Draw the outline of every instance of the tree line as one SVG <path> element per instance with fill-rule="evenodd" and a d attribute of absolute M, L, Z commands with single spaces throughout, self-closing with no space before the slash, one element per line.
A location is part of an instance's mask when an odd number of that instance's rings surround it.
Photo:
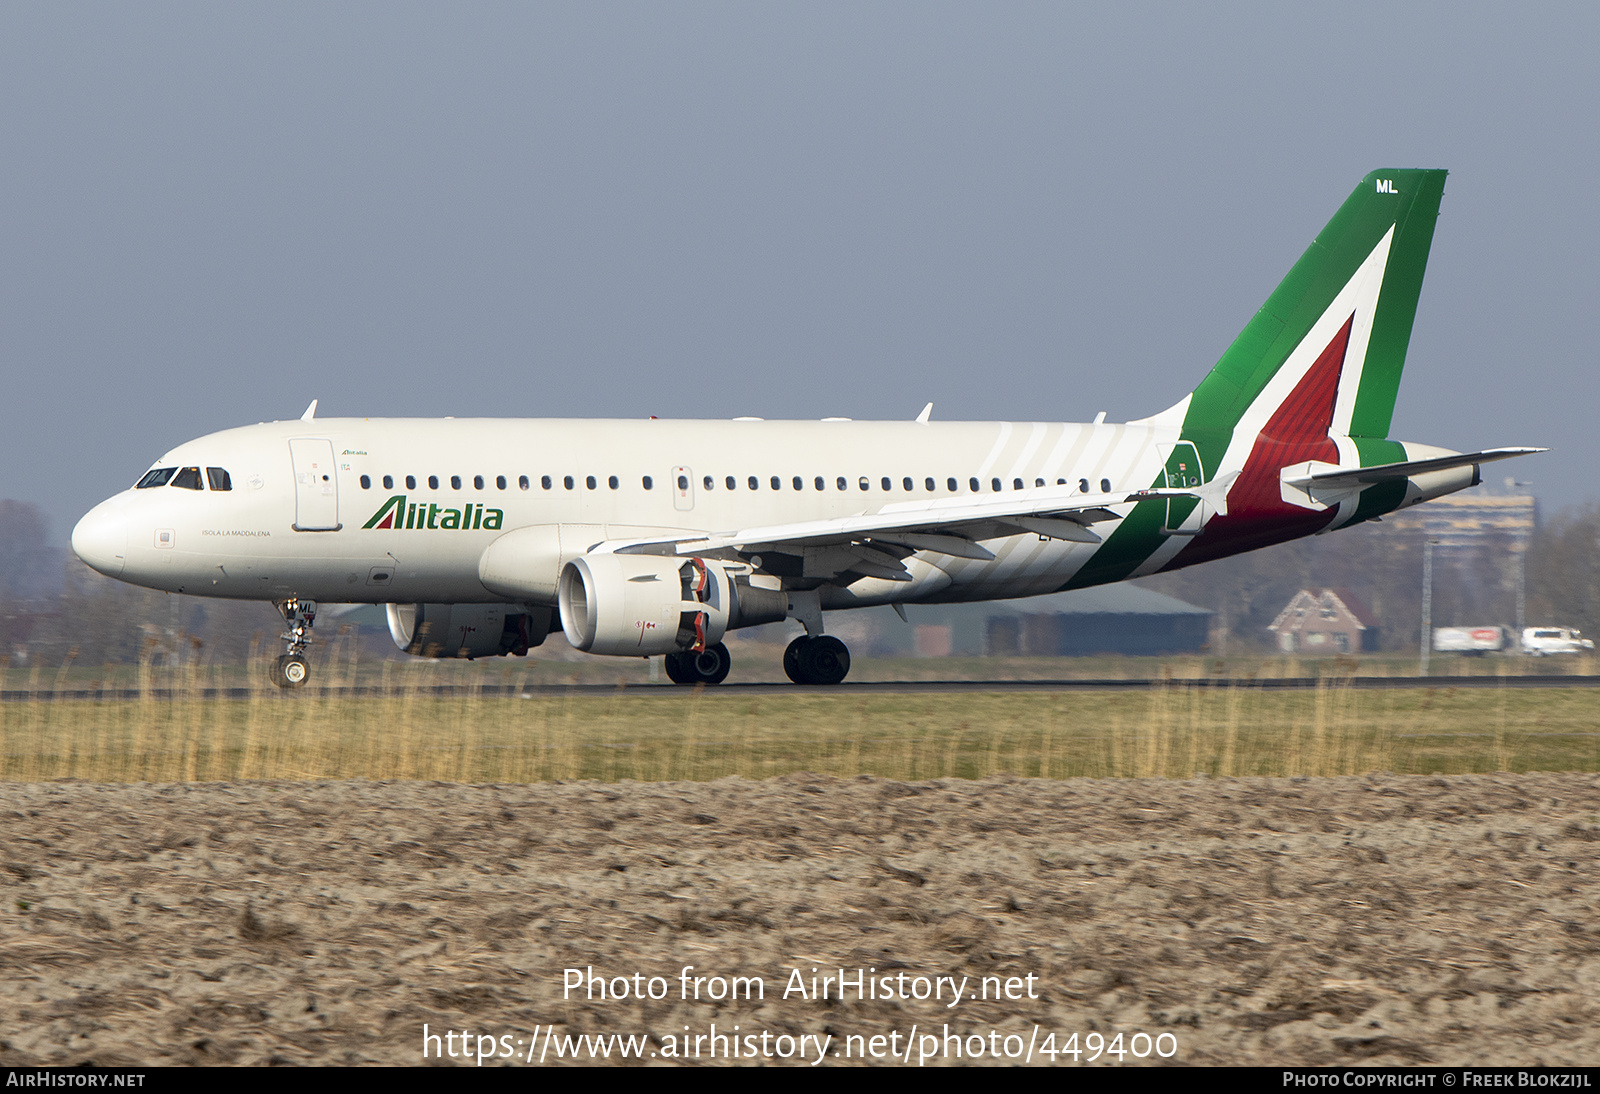
<path fill-rule="evenodd" d="M 70 656 L 79 666 L 204 657 L 210 662 L 242 663 L 255 642 L 275 647 L 282 619 L 270 604 L 173 595 L 135 587 L 98 575 L 65 551 L 49 546 L 47 522 L 35 505 L 0 500 L 0 659 L 10 665 L 59 665 Z M 1299 589 L 1348 588 L 1382 621 L 1381 648 L 1398 651 L 1415 649 L 1419 638 L 1424 534 L 1377 522 L 1141 580 L 1142 584 L 1214 611 L 1213 649 L 1240 652 L 1272 648 L 1268 626 Z M 1600 503 L 1566 508 L 1537 526 L 1525 552 L 1526 623 L 1579 626 L 1588 636 L 1600 635 Z M 1432 618 L 1436 627 L 1514 622 L 1516 585 L 1510 552 L 1490 550 L 1453 559 L 1435 558 Z"/>

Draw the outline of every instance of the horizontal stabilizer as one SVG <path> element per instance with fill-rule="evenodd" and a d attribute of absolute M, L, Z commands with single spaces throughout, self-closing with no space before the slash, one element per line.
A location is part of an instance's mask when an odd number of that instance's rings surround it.
<path fill-rule="evenodd" d="M 1535 447 L 1504 447 L 1477 452 L 1413 461 L 1400 462 L 1355 469 L 1337 469 L 1296 476 L 1285 476 L 1285 483 L 1303 490 L 1313 487 L 1324 489 L 1353 489 L 1384 482 L 1402 480 L 1420 474 L 1480 464 L 1549 450 Z"/>

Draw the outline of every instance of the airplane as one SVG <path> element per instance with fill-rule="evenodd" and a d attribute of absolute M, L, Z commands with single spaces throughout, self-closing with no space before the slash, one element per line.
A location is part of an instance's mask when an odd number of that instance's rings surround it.
<path fill-rule="evenodd" d="M 71 536 L 77 557 L 109 577 L 172 593 L 272 601 L 286 620 L 286 651 L 272 666 L 276 684 L 298 688 L 311 675 L 305 655 L 320 603 L 382 603 L 397 647 L 427 657 L 525 655 L 558 626 L 575 649 L 602 656 L 661 657 L 675 684 L 719 684 L 730 672 L 727 632 L 793 618 L 805 629 L 784 651 L 785 672 L 796 684 L 838 685 L 851 666 L 847 646 L 824 631 L 824 612 L 889 604 L 904 618 L 906 605 L 1024 597 L 1140 577 L 1361 523 L 1478 483 L 1482 463 L 1545 450 L 1518 446 L 1465 453 L 1387 438 L 1447 172 L 1393 169 L 1366 176 L 1199 385 L 1169 409 L 1128 423 L 934 422 L 930 403 L 914 421 L 727 421 L 315 418 L 315 399 L 301 418 L 226 430 L 172 448 L 132 485 L 85 514 Z"/>

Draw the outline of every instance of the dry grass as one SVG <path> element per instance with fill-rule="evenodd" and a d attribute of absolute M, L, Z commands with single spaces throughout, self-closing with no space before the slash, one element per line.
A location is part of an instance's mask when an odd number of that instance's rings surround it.
<path fill-rule="evenodd" d="M 387 697 L 341 699 L 312 689 L 287 695 L 263 687 L 244 700 L 199 699 L 200 670 L 167 696 L 131 701 L 69 701 L 0 703 L 0 778 L 11 781 L 173 782 L 360 778 L 515 783 L 578 779 L 660 781 L 773 776 L 801 771 L 911 779 L 1008 775 L 1048 777 L 1329 776 L 1373 772 L 1463 774 L 1497 771 L 1600 771 L 1600 720 L 1591 691 L 1513 689 L 1357 690 L 1333 680 L 1305 692 L 1244 687 L 1054 694 L 856 695 L 840 692 L 751 696 L 712 691 L 642 694 L 636 689 L 509 698 L 423 694 L 419 688 L 433 681 L 426 667 L 387 665 Z M 32 690 L 48 690 L 49 682 L 32 673 Z"/>

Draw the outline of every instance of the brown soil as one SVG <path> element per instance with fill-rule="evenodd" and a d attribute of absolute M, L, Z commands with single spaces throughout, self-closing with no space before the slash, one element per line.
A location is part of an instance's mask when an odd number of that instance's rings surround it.
<path fill-rule="evenodd" d="M 1600 1059 L 1595 983 L 1600 976 L 1600 779 L 1587 775 L 1112 781 L 832 779 L 801 775 L 760 782 L 482 786 L 374 782 L 150 786 L 10 783 L 0 788 L 4 905 L 0 910 L 0 1064 L 422 1063 L 423 1032 L 472 1031 L 471 1047 L 525 1056 L 547 1033 L 651 1033 L 647 1053 L 686 1033 L 832 1035 L 829 1050 L 905 1048 L 907 1033 L 997 1036 L 983 1047 L 1054 1046 L 1100 1038 L 1171 1035 L 1179 1064 L 1584 1064 Z M 840 968 L 893 976 L 997 977 L 1019 1000 L 942 1002 L 781 998 L 792 969 L 836 977 Z M 662 1001 L 563 998 L 563 969 L 591 967 L 604 977 L 662 976 Z M 695 976 L 763 977 L 765 1000 L 682 1001 L 683 965 Z"/>

